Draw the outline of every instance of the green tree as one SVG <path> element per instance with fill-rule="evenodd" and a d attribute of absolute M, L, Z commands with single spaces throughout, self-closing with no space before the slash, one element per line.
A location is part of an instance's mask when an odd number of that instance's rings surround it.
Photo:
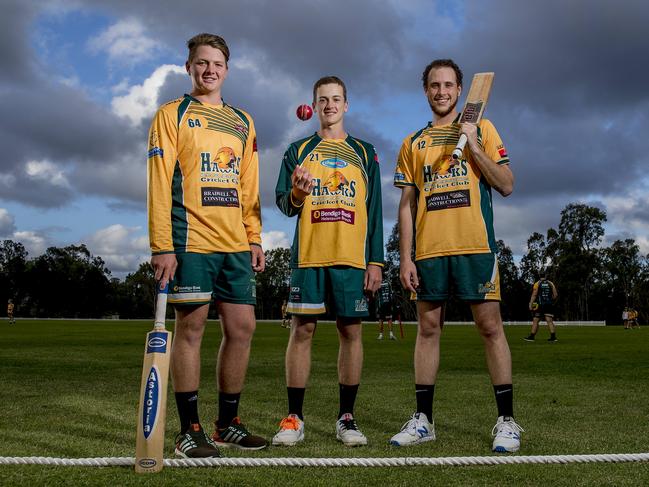
<path fill-rule="evenodd" d="M 521 276 L 524 281 L 531 285 L 538 279 L 538 274 L 543 271 L 546 265 L 546 261 L 548 257 L 547 252 L 546 240 L 544 236 L 538 232 L 534 232 L 527 240 L 527 253 L 521 258 Z"/>
<path fill-rule="evenodd" d="M 8 299 L 12 299 L 16 307 L 16 313 L 20 312 L 21 301 L 25 298 L 25 273 L 27 266 L 27 258 L 28 254 L 24 247 L 21 243 L 10 240 L 5 240 L 0 243 L 0 305 L 6 306 Z"/>
<path fill-rule="evenodd" d="M 402 311 L 402 319 L 410 321 L 416 319 L 416 303 L 410 299 L 410 293 L 403 289 L 399 275 L 400 266 L 399 227 L 397 222 L 393 227 L 386 245 L 385 262 L 383 273 L 383 279 L 390 283 L 393 293 L 393 297 Z M 411 254 L 414 260 L 414 248 Z"/>
<path fill-rule="evenodd" d="M 42 255 L 30 262 L 27 273 L 28 292 L 30 299 L 30 315 L 35 316 L 98 318 L 103 316 L 109 311 L 110 305 L 111 288 L 109 282 L 110 272 L 105 266 L 104 261 L 99 257 L 92 256 L 85 244 L 68 246 L 63 248 L 51 247 Z"/>
<path fill-rule="evenodd" d="M 281 307 L 284 300 L 288 300 L 290 276 L 290 248 L 276 248 L 265 252 L 266 264 L 264 272 L 257 274 L 256 278 L 257 284 L 257 301 L 256 314 L 259 319 L 276 319 L 281 317 Z"/>
<path fill-rule="evenodd" d="M 127 319 L 132 318 L 152 318 L 154 314 L 154 306 L 156 291 L 156 286 L 153 269 L 149 262 L 141 263 L 137 271 L 127 275 L 123 282 L 118 283 L 116 288 L 113 288 L 116 295 L 116 308 L 120 316 Z M 174 313 L 170 308 L 167 313 Z"/>
<path fill-rule="evenodd" d="M 597 279 L 601 275 L 602 261 L 602 253 L 598 247 L 605 232 L 603 226 L 606 219 L 606 213 L 601 209 L 581 204 L 568 204 L 561 213 L 561 219 L 558 232 L 548 230 L 547 252 L 552 262 L 550 277 L 554 277 L 560 296 L 558 306 L 566 320 L 588 320 L 596 318 L 590 314 L 590 304 L 591 294 L 602 284 Z"/>
<path fill-rule="evenodd" d="M 519 275 L 519 271 L 515 263 L 512 250 L 507 246 L 503 240 L 498 240 L 497 242 L 501 295 L 501 310 L 503 321 L 514 321 L 528 318 L 527 305 L 528 301 L 527 290 L 528 286 L 521 279 Z"/>

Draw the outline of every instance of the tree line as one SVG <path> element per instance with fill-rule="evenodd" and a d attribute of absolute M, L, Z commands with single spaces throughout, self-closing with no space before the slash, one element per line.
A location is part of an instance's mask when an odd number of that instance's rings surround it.
<path fill-rule="evenodd" d="M 646 322 L 649 302 L 649 255 L 641 255 L 639 247 L 633 239 L 617 240 L 607 247 L 602 246 L 606 213 L 601 209 L 583 204 L 569 204 L 562 211 L 558 228 L 549 228 L 544 234 L 535 232 L 528 238 L 526 252 L 517 266 L 510 248 L 500 239 L 498 245 L 503 320 L 508 321 L 522 321 L 530 319 L 528 304 L 532 285 L 542 273 L 555 283 L 559 293 L 556 310 L 557 320 L 604 320 L 609 324 L 620 324 L 622 309 L 628 305 L 639 311 L 640 322 Z M 101 257 L 93 256 L 84 244 L 49 248 L 41 255 L 30 260 L 23 244 L 10 240 L 0 242 L 0 301 L 5 303 L 12 298 L 18 317 L 98 318 L 118 315 L 121 319 L 152 317 L 155 283 L 151 266 L 146 262 L 122 280 L 112 277 Z M 276 319 L 280 317 L 282 304 L 288 297 L 290 250 L 285 247 L 266 251 L 266 271 L 257 275 L 257 318 L 262 319 Z M 405 319 L 415 320 L 415 303 L 399 283 L 399 246 L 398 225 L 394 225 L 387 243 L 384 279 L 390 280 L 395 300 L 399 300 Z M 446 320 L 471 321 L 469 307 L 455 299 L 450 299 L 446 311 Z M 211 317 L 217 314 L 212 306 Z"/>

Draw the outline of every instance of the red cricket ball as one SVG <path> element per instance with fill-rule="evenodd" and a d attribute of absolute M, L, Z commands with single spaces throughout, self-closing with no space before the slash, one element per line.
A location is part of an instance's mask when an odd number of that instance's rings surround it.
<path fill-rule="evenodd" d="M 312 107 L 306 104 L 302 104 L 297 108 L 296 113 L 297 117 L 301 120 L 304 121 L 308 120 L 312 117 L 313 113 Z"/>

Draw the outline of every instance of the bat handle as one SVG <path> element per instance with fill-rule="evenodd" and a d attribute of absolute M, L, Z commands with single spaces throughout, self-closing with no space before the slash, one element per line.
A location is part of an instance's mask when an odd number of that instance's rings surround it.
<path fill-rule="evenodd" d="M 455 161 L 461 157 L 462 153 L 467 141 L 467 137 L 465 134 L 461 134 L 457 144 L 456 147 L 452 153 L 452 157 Z"/>
<path fill-rule="evenodd" d="M 164 288 L 160 288 L 159 284 L 156 284 L 157 291 L 156 302 L 155 319 L 154 324 L 155 328 L 165 328 L 165 323 L 167 302 L 168 292 L 168 284 L 166 284 Z"/>

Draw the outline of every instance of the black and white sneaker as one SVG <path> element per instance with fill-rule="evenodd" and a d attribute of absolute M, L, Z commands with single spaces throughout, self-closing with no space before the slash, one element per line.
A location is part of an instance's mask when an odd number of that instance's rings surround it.
<path fill-rule="evenodd" d="M 211 439 L 205 433 L 200 424 L 191 424 L 189 429 L 184 433 L 180 433 L 176 436 L 175 443 L 175 454 L 183 458 L 216 458 L 220 457 L 220 452 Z"/>
<path fill-rule="evenodd" d="M 228 427 L 221 429 L 217 428 L 217 431 L 213 434 L 212 439 L 217 446 L 229 448 L 236 448 L 246 450 L 259 450 L 268 446 L 268 442 L 263 438 L 259 436 L 253 435 L 249 432 L 241 422 L 239 417 L 235 417 Z"/>

